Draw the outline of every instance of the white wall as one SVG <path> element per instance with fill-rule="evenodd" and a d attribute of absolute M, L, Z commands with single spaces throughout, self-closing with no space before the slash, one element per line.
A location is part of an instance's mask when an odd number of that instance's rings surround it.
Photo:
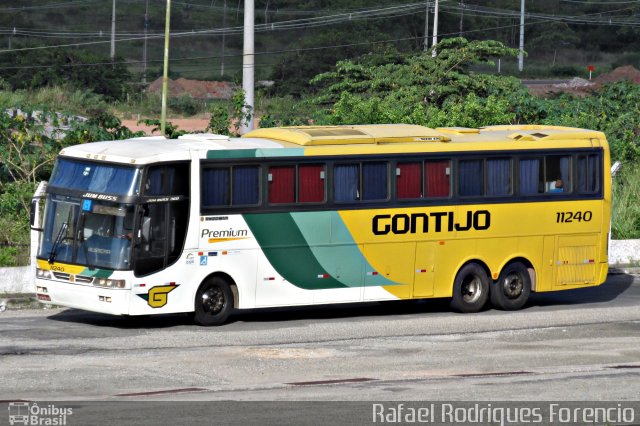
<path fill-rule="evenodd" d="M 35 293 L 34 271 L 30 265 L 25 267 L 14 267 L 0 268 L 0 294 L 5 293 Z M 612 240 L 609 250 L 609 262 L 610 266 L 625 265 L 640 266 L 640 239 L 636 240 Z"/>
<path fill-rule="evenodd" d="M 25 267 L 10 267 L 0 268 L 0 293 L 35 293 L 35 275 L 31 266 L 27 266 Z"/>

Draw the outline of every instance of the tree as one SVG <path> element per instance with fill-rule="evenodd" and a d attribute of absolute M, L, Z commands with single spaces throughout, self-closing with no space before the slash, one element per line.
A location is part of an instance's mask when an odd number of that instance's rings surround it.
<path fill-rule="evenodd" d="M 369 54 L 357 60 L 339 62 L 334 71 L 318 75 L 311 82 L 321 87 L 318 95 L 310 101 L 325 108 L 327 122 L 335 124 L 356 123 L 408 122 L 417 124 L 462 125 L 460 114 L 471 113 L 474 118 L 464 121 L 468 124 L 483 125 L 517 121 L 517 116 L 505 98 L 524 95 L 524 91 L 518 79 L 477 72 L 473 69 L 480 64 L 491 63 L 494 58 L 509 56 L 516 57 L 519 51 L 511 49 L 496 41 L 469 41 L 463 38 L 445 39 L 437 45 L 437 57 L 432 57 L 431 52 L 410 56 L 394 55 L 387 52 L 384 62 Z M 458 121 L 452 123 L 452 117 L 457 117 Z"/>

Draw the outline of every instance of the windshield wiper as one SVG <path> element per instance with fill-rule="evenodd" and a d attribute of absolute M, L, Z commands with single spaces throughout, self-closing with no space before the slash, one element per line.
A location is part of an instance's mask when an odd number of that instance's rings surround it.
<path fill-rule="evenodd" d="M 56 254 L 58 247 L 65 236 L 68 228 L 68 222 L 64 222 L 61 226 L 61 227 L 57 236 L 55 240 L 49 255 L 48 262 L 49 264 L 53 264 L 55 260 Z"/>

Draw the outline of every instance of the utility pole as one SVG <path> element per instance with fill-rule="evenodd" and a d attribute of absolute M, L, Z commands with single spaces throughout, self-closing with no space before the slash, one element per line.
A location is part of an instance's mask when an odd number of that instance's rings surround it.
<path fill-rule="evenodd" d="M 162 87 L 162 95 L 161 118 L 161 135 L 165 137 L 166 123 L 167 94 L 168 78 L 168 63 L 169 53 L 170 19 L 170 4 L 171 0 L 167 0 L 166 5 L 165 33 L 164 56 L 164 65 Z"/>
<path fill-rule="evenodd" d="M 520 28 L 520 32 L 519 49 L 520 51 L 518 59 L 518 68 L 521 73 L 523 71 L 524 51 L 524 24 L 525 4 L 525 0 L 521 0 L 521 5 Z"/>
<path fill-rule="evenodd" d="M 248 108 L 243 107 L 243 116 L 250 112 L 251 118 L 242 126 L 241 133 L 243 134 L 253 129 L 254 119 L 254 63 L 255 59 L 254 54 L 254 0 L 245 0 L 244 15 L 244 33 L 243 56 L 243 88 L 245 95 L 245 104 Z M 249 108 L 252 110 L 248 111 Z"/>
<path fill-rule="evenodd" d="M 112 5 L 112 17 L 111 34 L 111 38 L 110 55 L 112 62 L 115 58 L 115 39 L 116 17 L 116 0 L 113 0 Z"/>
<path fill-rule="evenodd" d="M 143 55 L 143 85 L 147 83 L 146 77 L 147 69 L 147 52 L 148 30 L 149 23 L 148 10 L 148 0 L 146 0 L 145 8 L 144 23 L 144 32 Z"/>
<path fill-rule="evenodd" d="M 460 13 L 459 32 L 459 37 L 462 37 L 463 35 L 463 28 L 464 8 L 464 1 L 462 0 L 460 0 Z"/>
<path fill-rule="evenodd" d="M 227 4 L 226 0 L 224 0 L 223 7 L 223 31 L 222 35 L 221 62 L 221 66 L 220 73 L 221 77 L 224 76 L 224 72 L 225 50 L 226 28 L 226 8 Z"/>
<path fill-rule="evenodd" d="M 424 52 L 428 51 L 429 44 L 428 40 L 429 28 L 429 8 L 430 4 L 429 0 L 425 0 L 425 21 L 424 42 Z"/>
<path fill-rule="evenodd" d="M 433 31 L 432 44 L 433 51 L 432 52 L 432 57 L 436 57 L 436 51 L 435 46 L 437 45 L 438 39 L 438 26 L 439 4 L 439 0 L 435 0 L 434 13 Z"/>

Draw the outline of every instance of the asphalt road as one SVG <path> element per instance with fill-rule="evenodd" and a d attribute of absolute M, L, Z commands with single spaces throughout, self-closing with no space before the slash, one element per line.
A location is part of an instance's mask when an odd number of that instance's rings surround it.
<path fill-rule="evenodd" d="M 613 275 L 601 287 L 533 295 L 529 304 L 519 312 L 503 312 L 490 309 L 475 315 L 450 313 L 446 300 L 431 300 L 418 303 L 387 303 L 253 311 L 233 316 L 229 324 L 207 329 L 194 325 L 183 315 L 137 318 L 114 317 L 68 309 L 11 311 L 0 313 L 0 401 L 33 400 L 84 401 L 211 401 L 234 400 L 240 401 L 511 400 L 589 400 L 628 401 L 640 399 L 640 277 Z"/>

